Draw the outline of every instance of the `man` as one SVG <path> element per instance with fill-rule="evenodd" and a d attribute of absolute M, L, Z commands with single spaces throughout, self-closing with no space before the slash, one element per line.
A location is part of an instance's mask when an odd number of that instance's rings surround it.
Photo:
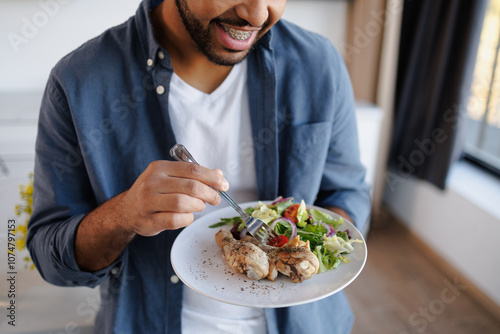
<path fill-rule="evenodd" d="M 354 320 L 344 295 L 340 293 L 317 302 L 283 309 L 256 309 L 223 304 L 204 297 L 179 284 L 170 263 L 170 249 L 181 228 L 190 224 L 194 217 L 221 203 L 215 189 L 229 192 L 238 201 L 269 200 L 281 195 L 332 209 L 361 226 L 366 222 L 369 211 L 369 198 L 359 157 L 352 93 L 347 73 L 339 55 L 325 39 L 286 22 L 279 22 L 286 0 L 174 0 L 156 1 L 144 0 L 134 17 L 85 44 L 61 60 L 51 73 L 41 107 L 35 171 L 34 211 L 29 225 L 28 246 L 36 266 L 47 281 L 59 285 L 101 286 L 102 305 L 96 320 L 96 333 L 264 333 L 348 333 Z M 201 164 L 224 171 L 171 160 L 168 151 L 176 142 L 184 144 Z"/>

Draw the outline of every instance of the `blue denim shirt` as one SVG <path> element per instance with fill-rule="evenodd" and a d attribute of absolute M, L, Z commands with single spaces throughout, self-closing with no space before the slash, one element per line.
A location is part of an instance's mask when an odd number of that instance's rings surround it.
<path fill-rule="evenodd" d="M 48 81 L 40 112 L 35 167 L 34 208 L 30 223 L 27 244 L 35 264 L 45 280 L 60 286 L 101 286 L 102 305 L 96 320 L 96 333 L 180 333 L 183 284 L 169 281 L 174 272 L 170 263 L 171 245 L 180 231 L 166 231 L 154 237 L 136 236 L 115 262 L 105 269 L 95 272 L 83 272 L 75 262 L 74 245 L 77 228 L 83 217 L 102 203 L 129 188 L 152 161 L 170 158 L 168 151 L 176 142 L 169 118 L 168 102 L 170 81 L 173 71 L 168 54 L 155 39 L 149 15 L 152 6 L 149 0 L 144 0 L 134 17 L 85 44 L 61 60 L 54 68 Z M 291 196 L 322 207 L 335 206 L 343 208 L 361 229 L 368 219 L 370 207 L 368 187 L 364 182 L 365 168 L 360 164 L 352 90 L 347 72 L 340 56 L 327 40 L 281 20 L 261 39 L 248 57 L 248 81 L 259 199 L 268 200 L 280 195 Z M 353 319 L 345 294 L 339 293 L 319 301 L 295 307 L 265 310 L 269 333 L 349 333 Z"/>

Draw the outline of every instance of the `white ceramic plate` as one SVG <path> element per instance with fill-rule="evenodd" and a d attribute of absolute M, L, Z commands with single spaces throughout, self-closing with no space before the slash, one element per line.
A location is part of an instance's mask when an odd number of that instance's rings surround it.
<path fill-rule="evenodd" d="M 245 275 L 236 273 L 229 267 L 221 249 L 215 242 L 215 235 L 221 228 L 208 228 L 213 224 L 219 222 L 219 219 L 238 216 L 230 206 L 213 212 L 200 218 L 181 232 L 174 242 L 171 253 L 171 262 L 178 277 L 188 286 L 201 294 L 219 301 L 242 306 L 271 308 L 298 305 L 318 300 L 334 294 L 345 288 L 359 275 L 365 264 L 367 255 L 366 244 L 362 235 L 354 225 L 346 221 L 337 230 L 349 229 L 352 238 L 363 240 L 363 243 L 355 243 L 353 252 L 347 255 L 350 260 L 349 264 L 343 263 L 336 269 L 316 275 L 301 283 L 294 283 L 286 276 L 279 274 L 275 282 L 264 279 L 257 281 L 250 280 Z M 258 202 L 240 204 L 243 209 L 256 206 Z M 334 217 L 339 215 L 321 208 L 313 207 L 328 213 Z"/>

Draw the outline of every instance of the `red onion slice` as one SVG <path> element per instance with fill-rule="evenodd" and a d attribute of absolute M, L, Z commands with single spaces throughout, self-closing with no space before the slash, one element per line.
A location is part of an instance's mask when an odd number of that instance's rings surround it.
<path fill-rule="evenodd" d="M 278 196 L 271 204 L 271 205 L 275 205 L 282 202 L 285 202 L 292 199 L 292 197 L 284 198 L 282 196 Z"/>
<path fill-rule="evenodd" d="M 328 232 L 326 234 L 327 237 L 331 237 L 332 236 L 336 233 L 332 225 L 325 223 L 320 221 L 319 224 L 320 224 L 327 229 Z"/>
<path fill-rule="evenodd" d="M 248 230 L 245 226 L 241 231 L 238 232 L 238 229 L 240 225 L 245 223 L 241 222 L 241 221 L 236 224 L 236 225 L 232 227 L 230 231 L 235 239 L 238 240 L 240 240 L 245 237 Z"/>
<path fill-rule="evenodd" d="M 239 236 L 240 240 L 244 238 L 247 234 L 248 231 L 247 227 L 244 227 L 240 232 Z"/>
<path fill-rule="evenodd" d="M 288 238 L 290 239 L 294 238 L 297 234 L 297 227 L 295 223 L 290 219 L 286 217 L 281 217 L 276 219 L 271 223 L 270 227 L 274 230 L 275 227 L 277 223 L 284 223 L 289 224 L 292 228 L 292 233 L 290 237 Z"/>

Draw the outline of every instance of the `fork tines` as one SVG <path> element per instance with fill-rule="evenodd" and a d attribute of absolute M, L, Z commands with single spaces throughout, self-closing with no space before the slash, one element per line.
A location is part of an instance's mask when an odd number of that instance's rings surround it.
<path fill-rule="evenodd" d="M 260 239 L 261 242 L 267 245 L 268 244 L 272 241 L 276 241 L 275 242 L 279 241 L 279 238 L 276 232 L 268 226 L 264 225 L 259 228 L 256 232 L 256 236 Z"/>

